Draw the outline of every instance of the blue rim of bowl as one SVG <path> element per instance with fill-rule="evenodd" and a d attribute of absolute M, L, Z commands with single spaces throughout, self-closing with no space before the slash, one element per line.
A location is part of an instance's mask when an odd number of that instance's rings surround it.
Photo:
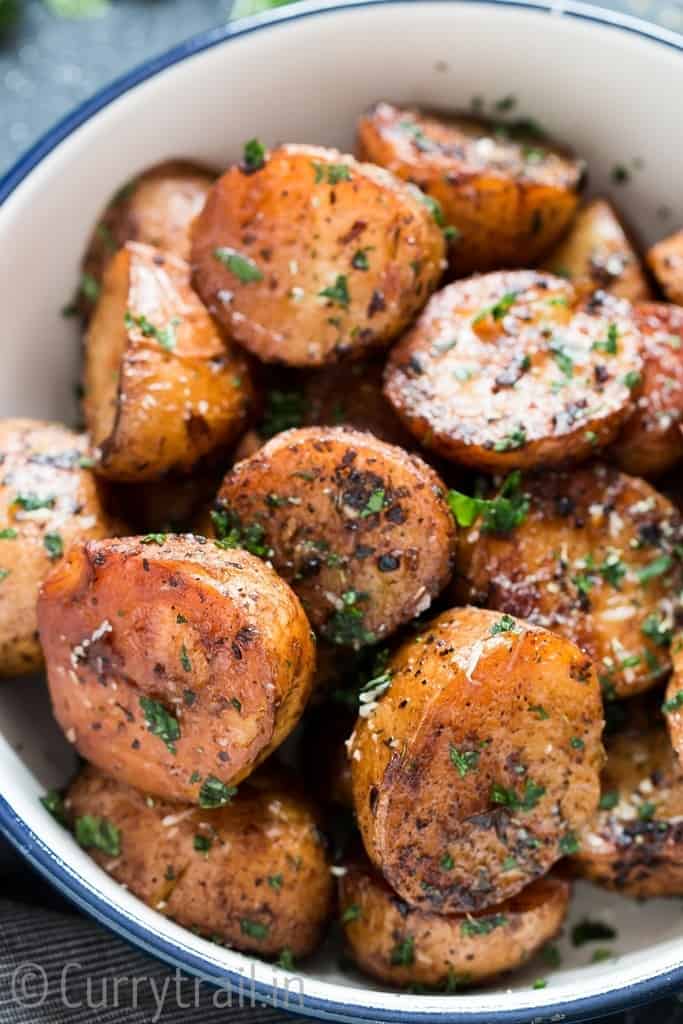
<path fill-rule="evenodd" d="M 324 1019 L 370 1022 L 381 1020 L 398 1024 L 425 1024 L 432 1017 L 445 1024 L 529 1024 L 541 1020 L 584 1021 L 643 1004 L 679 991 L 683 986 L 683 963 L 673 970 L 608 992 L 557 1003 L 544 1003 L 511 1009 L 462 1011 L 449 998 L 430 999 L 424 1010 L 392 1010 L 378 1006 L 353 1006 L 353 988 L 348 988 L 348 1001 L 343 1003 L 306 995 L 288 1011 Z M 111 102 L 164 70 L 203 51 L 251 33 L 338 11 L 363 9 L 375 6 L 406 6 L 416 0 L 345 0 L 335 5 L 320 5 L 313 0 L 221 26 L 194 36 L 162 54 L 147 61 L 107 85 L 51 127 L 0 179 L 0 204 L 4 203 L 24 180 L 62 141 Z M 0 796 L 0 830 L 32 865 L 77 906 L 139 948 L 218 987 L 233 983 L 237 992 L 244 989 L 244 977 L 204 957 L 112 905 L 50 849 L 18 815 L 4 797 Z M 683 36 L 633 17 L 584 3 L 547 3 L 542 0 L 432 0 L 450 6 L 473 3 L 534 11 L 578 19 L 632 34 L 683 53 Z M 253 980 L 249 987 L 259 1001 L 273 1004 L 273 987 Z"/>

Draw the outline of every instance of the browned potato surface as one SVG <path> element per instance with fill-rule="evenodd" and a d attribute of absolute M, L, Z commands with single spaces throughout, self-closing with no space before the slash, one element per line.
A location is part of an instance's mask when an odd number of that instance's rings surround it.
<path fill-rule="evenodd" d="M 226 795 L 284 740 L 299 719 L 311 690 L 315 653 L 309 625 L 294 593 L 267 565 L 242 550 L 225 551 L 202 537 L 151 535 L 147 537 L 75 545 L 43 584 L 38 607 L 40 635 L 48 666 L 48 681 L 56 719 L 80 754 L 109 775 L 166 799 L 197 802 L 207 787 Z"/>
<path fill-rule="evenodd" d="M 682 767 L 683 767 L 683 633 L 679 632 L 673 636 L 671 648 L 672 672 L 666 691 L 663 709 L 666 719 L 672 745 Z"/>
<path fill-rule="evenodd" d="M 148 244 L 187 260 L 190 252 L 189 227 L 203 206 L 207 194 L 215 177 L 214 173 L 188 161 L 174 160 L 152 167 L 118 191 L 106 207 L 90 239 L 83 261 L 83 275 L 79 292 L 79 306 L 86 317 L 94 307 L 105 270 L 119 248 L 130 240 Z"/>
<path fill-rule="evenodd" d="M 444 245 L 441 231 L 419 194 L 381 169 L 363 164 L 335 150 L 306 146 L 284 146 L 269 153 L 260 169 L 248 171 L 241 165 L 231 167 L 212 188 L 204 209 L 193 226 L 192 260 L 198 292 L 213 314 L 225 325 L 230 335 L 264 361 L 303 366 L 334 362 L 343 354 L 358 355 L 371 348 L 384 347 L 408 325 L 437 284 L 442 272 Z"/>
<path fill-rule="evenodd" d="M 597 810 L 601 756 L 602 708 L 598 684 L 590 659 L 566 639 L 508 616 L 472 608 L 448 610 L 426 625 L 421 634 L 403 644 L 389 662 L 391 685 L 364 705 L 349 746 L 354 802 L 363 841 L 369 856 L 398 894 L 411 905 L 440 914 L 481 911 L 515 895 L 563 856 L 576 850 L 578 832 Z"/>
<path fill-rule="evenodd" d="M 190 287 L 190 269 L 184 261 L 146 245 L 128 243 L 116 256 L 106 272 L 103 291 L 89 327 L 86 343 L 85 390 L 85 416 L 96 450 L 96 472 L 116 481 L 157 480 L 170 471 L 189 472 L 198 460 L 232 443 L 245 425 L 252 390 L 246 360 L 238 350 L 227 343 Z"/>
<path fill-rule="evenodd" d="M 668 300 L 679 305 L 683 305 L 683 229 L 671 236 L 661 241 L 655 245 L 648 251 L 647 258 L 648 263 L 664 293 Z"/>
<path fill-rule="evenodd" d="M 487 471 L 587 459 L 596 449 L 610 442 L 634 408 L 632 390 L 638 386 L 641 367 L 640 336 L 632 320 L 616 312 L 609 319 L 577 308 L 578 297 L 572 285 L 562 279 L 532 271 L 497 273 L 453 283 L 432 297 L 416 324 L 392 350 L 385 375 L 385 392 L 401 419 L 423 444 L 450 459 Z"/>
<path fill-rule="evenodd" d="M 101 867 L 143 901 L 181 925 L 234 948 L 264 956 L 288 955 L 298 957 L 311 953 L 318 944 L 331 910 L 332 882 L 314 810 L 308 799 L 279 779 L 260 772 L 245 782 L 230 804 L 220 807 L 183 807 L 150 797 L 87 766 L 70 787 L 65 804 L 77 837 Z"/>
<path fill-rule="evenodd" d="M 625 729 L 611 738 L 607 746 L 608 757 L 602 778 L 602 797 L 598 813 L 582 832 L 580 850 L 572 860 L 579 874 L 598 884 L 636 898 L 683 895 L 683 772 L 672 750 L 662 720 L 655 718 L 650 709 L 648 715 L 635 715 Z"/>
<path fill-rule="evenodd" d="M 442 915 L 410 906 L 399 898 L 366 860 L 358 859 L 346 864 L 346 873 L 339 878 L 339 910 L 350 954 L 361 969 L 377 979 L 399 986 L 420 985 L 452 992 L 463 986 L 481 982 L 522 965 L 559 931 L 567 911 L 571 892 L 569 882 L 553 876 L 537 879 L 518 894 L 485 912 Z"/>
<path fill-rule="evenodd" d="M 365 433 L 339 428 L 310 427 L 278 434 L 250 458 L 237 464 L 224 480 L 211 515 L 219 536 L 236 539 L 257 534 L 259 547 L 298 594 L 313 626 L 333 643 L 357 647 L 379 640 L 427 608 L 449 579 L 456 535 L 453 520 L 445 499 L 445 488 L 436 473 L 420 459 Z"/>
<path fill-rule="evenodd" d="M 361 157 L 386 167 L 396 175 L 418 185 L 440 205 L 444 223 L 456 230 L 450 260 L 458 277 L 475 272 L 534 265 L 563 234 L 574 215 L 585 166 L 544 141 L 505 130 L 505 126 L 465 117 L 434 117 L 412 110 L 401 109 L 381 102 L 359 120 L 359 140 Z"/>
<path fill-rule="evenodd" d="M 613 206 L 605 198 L 595 198 L 579 209 L 566 236 L 546 259 L 542 265 L 545 270 L 570 280 L 579 292 L 592 292 L 599 289 L 632 302 L 646 301 L 653 296 L 638 256 L 627 235 Z"/>
<path fill-rule="evenodd" d="M 2 466 L 0 485 L 0 677 L 10 677 L 38 670 L 44 662 L 39 642 L 36 603 L 40 583 L 74 540 L 105 537 L 124 530 L 104 509 L 102 488 L 90 469 L 87 438 L 60 425 L 29 419 L 0 420 L 0 462 Z"/>
<path fill-rule="evenodd" d="M 681 584 L 680 546 L 682 533 L 680 516 L 670 502 L 645 482 L 606 466 L 594 465 L 572 471 L 549 473 L 526 480 L 523 487 L 530 505 L 524 522 L 506 534 L 482 530 L 478 521 L 458 535 L 456 594 L 459 599 L 522 617 L 568 637 L 593 659 L 607 696 L 628 696 L 645 690 L 663 678 L 671 668 L 668 647 L 678 609 Z"/>
<path fill-rule="evenodd" d="M 683 307 L 666 304 L 647 303 L 635 306 L 633 314 L 643 339 L 641 355 L 643 359 L 642 382 L 634 413 L 622 428 L 612 452 L 619 466 L 627 472 L 643 476 L 657 476 L 674 466 L 683 456 L 683 436 L 681 432 L 681 422 L 683 418 Z"/>

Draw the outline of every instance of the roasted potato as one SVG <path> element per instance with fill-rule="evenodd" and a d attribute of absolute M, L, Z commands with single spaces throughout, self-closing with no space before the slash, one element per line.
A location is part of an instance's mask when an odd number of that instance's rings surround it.
<path fill-rule="evenodd" d="M 599 811 L 580 833 L 580 849 L 571 861 L 578 874 L 598 884 L 636 898 L 683 896 L 683 772 L 672 750 L 662 721 L 652 714 L 652 709 L 639 709 L 624 729 L 612 737 L 607 745 L 607 761 L 602 777 L 602 793 Z"/>
<path fill-rule="evenodd" d="M 665 715 L 672 745 L 683 769 L 683 632 L 678 632 L 672 639 L 671 649 L 672 673 L 666 690 L 665 699 L 662 709 Z"/>
<path fill-rule="evenodd" d="M 203 210 L 193 225 L 192 259 L 198 294 L 236 340 L 265 362 L 279 362 L 297 366 L 312 366 L 333 362 L 346 353 L 356 357 L 371 348 L 384 347 L 408 325 L 438 283 L 443 268 L 444 246 L 442 234 L 421 194 L 379 168 L 361 164 L 337 151 L 309 146 L 284 146 L 269 153 L 256 171 L 233 165 L 213 187 Z"/>
<path fill-rule="evenodd" d="M 670 669 L 668 646 L 679 609 L 682 582 L 679 550 L 682 537 L 681 518 L 670 502 L 644 481 L 624 475 L 611 467 L 595 465 L 571 471 L 551 473 L 527 479 L 518 497 L 519 523 L 504 533 L 478 521 L 458 535 L 455 598 L 523 618 L 568 637 L 594 661 L 607 696 L 626 697 L 645 690 L 664 678 Z"/>
<path fill-rule="evenodd" d="M 683 229 L 663 240 L 651 247 L 647 254 L 647 261 L 667 299 L 671 302 L 683 306 Z"/>
<path fill-rule="evenodd" d="M 284 953 L 289 959 L 307 955 L 316 948 L 331 911 L 332 881 L 315 812 L 307 798 L 272 775 L 259 772 L 245 783 L 231 802 L 223 807 L 207 801 L 203 807 L 183 807 L 155 799 L 88 766 L 71 785 L 64 805 L 78 840 L 111 876 L 152 907 L 182 925 L 242 951 L 268 957 Z"/>
<path fill-rule="evenodd" d="M 602 759 L 602 707 L 598 683 L 590 660 L 573 644 L 559 636 L 509 616 L 473 608 L 447 610 L 425 626 L 421 634 L 403 644 L 388 663 L 390 685 L 378 684 L 376 698 L 365 702 L 349 744 L 354 804 L 365 848 L 376 867 L 406 903 L 437 914 L 478 912 L 501 903 L 547 872 L 560 857 L 575 850 L 578 832 L 597 810 Z"/>
<path fill-rule="evenodd" d="M 78 306 L 86 317 L 91 313 L 97 300 L 105 270 L 118 250 L 129 240 L 148 244 L 187 260 L 190 252 L 189 227 L 203 206 L 215 176 L 213 172 L 187 161 L 173 160 L 154 166 L 122 187 L 109 202 L 91 236 L 83 261 L 83 271 L 78 298 Z"/>
<path fill-rule="evenodd" d="M 619 466 L 626 472 L 643 476 L 658 476 L 672 467 L 683 457 L 683 435 L 680 430 L 683 417 L 683 307 L 666 304 L 648 303 L 635 306 L 633 314 L 643 339 L 642 351 L 643 365 L 642 378 L 636 410 L 623 427 L 612 450 L 612 454 Z"/>
<path fill-rule="evenodd" d="M 48 668 L 48 681 L 56 719 L 79 753 L 109 775 L 166 799 L 201 803 L 207 790 L 226 795 L 284 740 L 299 719 L 311 690 L 315 655 L 309 624 L 294 593 L 268 566 L 242 550 L 223 551 L 218 545 L 190 535 L 168 537 L 156 536 L 76 544 L 43 584 L 38 603 L 40 634 Z"/>
<path fill-rule="evenodd" d="M 453 992 L 463 986 L 481 982 L 522 965 L 559 931 L 567 912 L 571 890 L 569 882 L 553 876 L 537 879 L 518 894 L 484 913 L 443 915 L 410 906 L 399 898 L 365 859 L 357 858 L 348 863 L 338 883 L 340 916 L 350 954 L 361 970 L 381 981 L 400 986 L 415 985 Z"/>
<path fill-rule="evenodd" d="M 266 555 L 298 594 L 313 626 L 333 643 L 357 647 L 377 641 L 428 608 L 450 577 L 456 530 L 445 497 L 445 488 L 436 473 L 423 461 L 368 434 L 342 428 L 309 427 L 278 434 L 250 458 L 237 464 L 225 477 L 212 512 L 213 524 L 219 538 L 243 545 L 256 541 L 255 551 Z"/>
<path fill-rule="evenodd" d="M 61 425 L 27 419 L 0 420 L 0 462 L 2 466 L 0 485 L 0 677 L 10 677 L 36 671 L 42 667 L 43 659 L 38 636 L 36 601 L 40 583 L 72 542 L 79 539 L 100 538 L 125 531 L 125 527 L 108 514 L 105 507 L 103 489 L 92 473 L 87 438 Z"/>
<path fill-rule="evenodd" d="M 443 220 L 455 236 L 451 249 L 451 264 L 458 277 L 477 272 L 534 265 L 563 235 L 574 214 L 584 175 L 584 164 L 535 136 L 526 135 L 515 128 L 466 117 L 431 116 L 411 109 L 399 109 L 385 102 L 378 104 L 359 121 L 359 150 L 362 158 L 385 167 L 398 176 L 420 186 L 439 206 Z"/>
<path fill-rule="evenodd" d="M 415 325 L 393 349 L 386 368 L 385 392 L 402 421 L 425 446 L 452 460 L 486 471 L 587 459 L 595 450 L 613 440 L 620 427 L 635 408 L 633 392 L 638 386 L 642 367 L 639 332 L 630 318 L 615 314 L 611 319 L 577 308 L 578 296 L 570 282 L 533 271 L 497 273 L 454 283 L 433 296 Z"/>
<path fill-rule="evenodd" d="M 129 243 L 120 250 L 106 271 L 102 295 L 91 321 L 86 340 L 85 391 L 86 421 L 96 449 L 96 472 L 112 480 L 135 482 L 158 479 L 172 471 L 188 473 L 199 460 L 231 444 L 244 427 L 252 392 L 246 360 L 238 350 L 225 341 L 190 286 L 189 266 L 180 259 L 143 244 Z"/>
<path fill-rule="evenodd" d="M 545 260 L 542 265 L 543 269 L 570 280 L 579 293 L 590 293 L 596 290 L 602 290 L 631 302 L 642 302 L 652 298 L 652 292 L 636 251 L 630 241 L 612 204 L 604 198 L 595 198 L 578 211 L 566 236 Z"/>

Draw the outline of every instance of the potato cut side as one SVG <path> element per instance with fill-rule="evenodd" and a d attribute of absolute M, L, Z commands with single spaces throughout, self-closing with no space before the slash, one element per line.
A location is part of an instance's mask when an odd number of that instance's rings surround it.
<path fill-rule="evenodd" d="M 683 306 L 683 229 L 653 246 L 648 252 L 647 261 L 666 297 L 670 301 L 679 305 Z"/>
<path fill-rule="evenodd" d="M 310 628 L 295 594 L 269 567 L 244 551 L 225 551 L 201 537 L 152 535 L 148 537 L 76 544 L 43 584 L 38 607 L 40 635 L 48 666 L 48 681 L 55 715 L 67 737 L 82 756 L 113 777 L 170 800 L 199 802 L 206 787 L 225 795 L 283 741 L 299 720 L 311 690 L 315 657 Z"/>
<path fill-rule="evenodd" d="M 407 903 L 436 914 L 479 912 L 515 895 L 576 848 L 578 832 L 597 810 L 602 759 L 602 708 L 598 683 L 590 660 L 576 646 L 560 636 L 500 613 L 461 607 L 440 615 L 399 648 L 389 663 L 390 686 L 377 687 L 375 699 L 365 701 L 349 745 L 355 810 L 366 851 L 388 882 Z"/>
<path fill-rule="evenodd" d="M 425 446 L 452 460 L 487 471 L 584 460 L 613 439 L 622 423 L 632 413 L 642 367 L 639 332 L 634 322 L 619 309 L 609 309 L 609 315 L 597 315 L 580 307 L 573 285 L 559 278 L 529 270 L 480 276 L 451 284 L 433 296 L 415 325 L 391 351 L 385 375 L 385 393 L 405 424 Z"/>
<path fill-rule="evenodd" d="M 316 812 L 310 801 L 280 776 L 258 772 L 222 807 L 209 792 L 204 807 L 179 807 L 161 799 L 154 799 L 87 766 L 70 787 L 64 804 L 78 840 L 105 871 L 145 903 L 181 925 L 235 949 L 266 957 L 281 956 L 292 967 L 292 958 L 309 955 L 318 944 L 331 911 L 332 883 Z"/>
<path fill-rule="evenodd" d="M 103 291 L 87 332 L 85 374 L 85 416 L 96 450 L 96 472 L 112 480 L 133 482 L 157 480 L 170 472 L 189 473 L 198 462 L 232 443 L 245 425 L 252 395 L 248 364 L 243 354 L 225 340 L 191 288 L 189 267 L 182 260 L 146 245 L 128 243 L 119 251 L 106 272 Z"/>
<path fill-rule="evenodd" d="M 265 362 L 280 362 L 299 367 L 334 362 L 342 355 L 356 356 L 371 348 L 384 347 L 411 322 L 436 286 L 443 270 L 444 244 L 441 231 L 420 193 L 379 168 L 361 164 L 338 151 L 308 146 L 284 146 L 269 153 L 260 169 L 249 171 L 241 165 L 230 168 L 211 189 L 205 208 L 193 226 L 192 260 L 197 288 L 207 306 L 234 338 Z"/>
<path fill-rule="evenodd" d="M 444 225 L 451 229 L 450 262 L 457 277 L 490 270 L 532 266 L 562 237 L 575 212 L 584 175 L 584 164 L 548 142 L 516 128 L 466 117 L 438 117 L 380 102 L 359 121 L 359 150 L 363 159 L 373 161 L 423 189 L 438 205 Z"/>

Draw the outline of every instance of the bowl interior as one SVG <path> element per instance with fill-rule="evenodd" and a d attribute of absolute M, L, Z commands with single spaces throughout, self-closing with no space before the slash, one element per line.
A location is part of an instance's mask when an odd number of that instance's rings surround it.
<path fill-rule="evenodd" d="M 588 19 L 521 5 L 459 2 L 397 2 L 312 11 L 307 5 L 267 27 L 255 27 L 204 48 L 120 94 L 56 146 L 14 190 L 0 210 L 0 247 L 7 257 L 0 281 L 0 304 L 4 317 L 0 412 L 73 422 L 79 343 L 73 323 L 59 315 L 77 280 L 82 245 L 104 201 L 122 182 L 150 164 L 172 156 L 189 156 L 220 167 L 238 156 L 245 139 L 309 142 L 352 148 L 356 115 L 378 98 L 445 108 L 467 108 L 476 96 L 491 108 L 504 97 L 515 96 L 514 116 L 530 116 L 589 160 L 591 192 L 611 193 L 642 242 L 651 242 L 683 223 L 683 141 L 676 129 L 683 86 L 683 59 L 677 46 Z M 481 992 L 444 997 L 382 992 L 359 975 L 340 970 L 334 937 L 301 974 L 307 1005 L 298 1003 L 297 985 L 291 985 L 291 1009 L 342 1018 L 407 1019 L 430 1013 L 448 1019 L 488 1019 L 501 1012 L 518 1021 L 563 1004 L 564 1011 L 595 1011 L 604 995 L 621 991 L 635 1000 L 638 984 L 681 966 L 683 924 L 678 903 L 658 901 L 640 905 L 579 885 L 570 921 L 596 916 L 615 927 L 619 937 L 608 945 L 618 957 L 591 965 L 593 946 L 574 947 L 564 938 L 561 967 L 552 970 L 539 958 L 526 970 Z M 0 690 L 0 771 L 3 821 L 29 852 L 96 914 L 153 950 L 217 980 L 232 974 L 253 978 L 260 992 L 272 991 L 274 968 L 200 940 L 139 903 L 101 872 L 39 805 L 38 794 L 67 780 L 76 760 L 52 721 L 42 678 L 5 684 Z M 611 173 L 617 164 L 629 167 L 629 181 L 615 186 Z M 548 978 L 547 988 L 532 990 L 534 979 Z"/>

